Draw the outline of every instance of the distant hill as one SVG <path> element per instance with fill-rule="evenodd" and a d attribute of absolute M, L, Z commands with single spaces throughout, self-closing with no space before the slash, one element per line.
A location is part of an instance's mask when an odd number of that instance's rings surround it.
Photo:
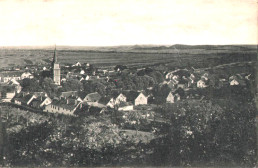
<path fill-rule="evenodd" d="M 98 52 L 150 52 L 159 52 L 172 53 L 176 51 L 174 50 L 232 50 L 237 51 L 237 50 L 241 51 L 246 50 L 252 50 L 257 49 L 257 45 L 190 45 L 176 44 L 174 45 L 132 45 L 112 46 L 57 46 L 57 50 L 72 50 Z M 9 46 L 11 47 L 1 47 L 0 49 L 5 49 L 32 50 L 39 50 L 37 49 L 44 50 L 54 50 L 54 46 L 17 46 L 13 47 Z"/>

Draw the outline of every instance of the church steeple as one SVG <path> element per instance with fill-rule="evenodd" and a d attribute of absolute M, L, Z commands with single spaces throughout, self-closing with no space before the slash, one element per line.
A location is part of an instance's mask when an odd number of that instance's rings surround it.
<path fill-rule="evenodd" d="M 53 63 L 57 63 L 56 48 L 56 44 L 55 47 L 53 59 Z"/>
<path fill-rule="evenodd" d="M 61 69 L 60 71 L 60 66 L 57 61 L 56 46 L 55 47 L 54 54 L 52 64 L 53 80 L 56 85 L 60 85 L 60 73 Z"/>

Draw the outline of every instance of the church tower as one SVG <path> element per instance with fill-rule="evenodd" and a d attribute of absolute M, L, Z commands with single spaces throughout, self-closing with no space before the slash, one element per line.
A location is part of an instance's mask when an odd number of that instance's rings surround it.
<path fill-rule="evenodd" d="M 53 59 L 52 66 L 53 74 L 52 72 L 53 76 L 53 80 L 56 85 L 60 85 L 60 66 L 57 61 L 56 48 L 55 46 L 55 49 Z"/>

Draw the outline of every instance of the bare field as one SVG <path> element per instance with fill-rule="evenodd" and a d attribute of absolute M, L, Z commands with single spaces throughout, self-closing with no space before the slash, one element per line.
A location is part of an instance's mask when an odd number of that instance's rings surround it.
<path fill-rule="evenodd" d="M 214 66 L 226 63 L 248 61 L 256 61 L 256 46 L 243 47 L 243 46 L 198 46 L 173 46 L 169 47 L 151 47 L 119 48 L 114 49 L 110 48 L 91 50 L 86 50 L 66 49 L 57 49 L 58 60 L 61 64 L 78 62 L 85 63 L 85 62 L 98 65 L 106 66 L 110 66 L 118 64 L 135 65 L 145 65 L 162 63 L 171 64 L 171 66 L 182 66 L 189 65 L 197 67 Z M 47 49 L 20 49 L 2 48 L 0 51 L 0 67 L 6 67 L 14 64 L 24 66 L 31 63 L 36 64 L 48 64 L 48 60 L 52 59 L 54 51 Z"/>

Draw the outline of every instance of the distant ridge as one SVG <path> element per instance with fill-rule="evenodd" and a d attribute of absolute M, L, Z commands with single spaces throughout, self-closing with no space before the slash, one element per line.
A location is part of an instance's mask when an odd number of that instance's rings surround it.
<path fill-rule="evenodd" d="M 237 49 L 235 50 L 242 49 L 246 50 L 251 49 L 256 49 L 258 45 L 192 45 L 177 44 L 173 45 L 131 45 L 111 46 L 58 46 L 57 44 L 57 50 L 77 50 L 106 52 L 139 52 L 154 51 L 154 50 L 159 51 L 163 51 L 176 50 L 174 49 L 180 50 L 195 49 L 210 50 Z M 37 49 L 44 50 L 54 50 L 54 45 L 52 46 L 4 46 L 0 47 L 0 49 L 8 49 L 27 50 L 39 50 Z"/>

